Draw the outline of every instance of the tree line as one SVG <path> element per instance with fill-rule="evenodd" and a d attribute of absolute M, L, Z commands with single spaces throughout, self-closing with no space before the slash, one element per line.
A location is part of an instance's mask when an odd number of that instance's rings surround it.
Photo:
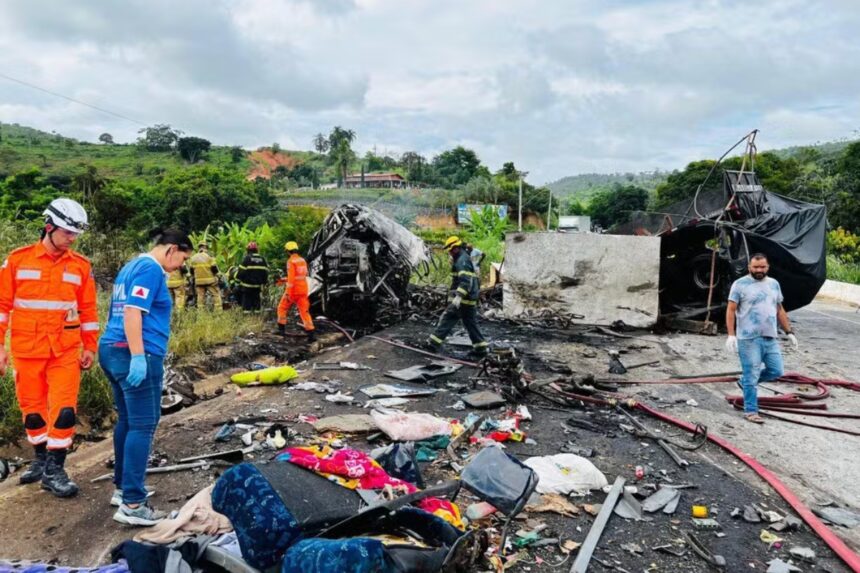
<path fill-rule="evenodd" d="M 766 189 L 784 196 L 826 206 L 830 224 L 856 234 L 860 233 L 860 141 L 843 146 L 838 152 L 825 154 L 814 147 L 795 148 L 788 157 L 772 152 L 759 153 L 755 159 L 755 171 Z M 616 185 L 593 196 L 587 204 L 573 198 L 564 203 L 563 211 L 567 214 L 590 214 L 594 223 L 605 229 L 628 221 L 636 211 L 664 212 L 675 203 L 692 198 L 716 162 L 711 159 L 690 162 L 684 169 L 674 171 L 652 192 L 636 185 Z M 702 188 L 702 193 L 718 189 L 723 185 L 722 174 L 718 169 Z M 742 163 L 742 157 L 731 157 L 723 161 L 722 168 L 729 170 L 740 170 Z"/>

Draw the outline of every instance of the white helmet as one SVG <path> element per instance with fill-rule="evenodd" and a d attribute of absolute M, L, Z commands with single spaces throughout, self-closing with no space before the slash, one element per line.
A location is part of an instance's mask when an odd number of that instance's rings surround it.
<path fill-rule="evenodd" d="M 52 201 L 43 213 L 45 217 L 45 223 L 76 233 L 81 233 L 89 228 L 87 213 L 79 203 L 71 199 L 65 198 L 59 198 Z"/>

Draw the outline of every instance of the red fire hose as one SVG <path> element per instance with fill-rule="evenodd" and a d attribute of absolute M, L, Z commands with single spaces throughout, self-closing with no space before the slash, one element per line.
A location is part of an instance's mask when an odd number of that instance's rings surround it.
<path fill-rule="evenodd" d="M 768 483 L 801 517 L 838 556 L 856 573 L 860 573 L 860 555 L 854 552 L 816 516 L 803 503 L 779 478 L 754 458 L 740 450 L 724 439 L 709 433 L 708 439 L 742 461 Z M 695 426 L 681 420 L 672 417 L 642 403 L 636 403 L 636 408 L 654 417 L 677 426 L 692 433 L 696 430 Z"/>
<path fill-rule="evenodd" d="M 831 530 L 773 473 L 754 458 L 739 449 L 723 438 L 708 433 L 707 438 L 714 443 L 746 464 L 772 487 L 847 566 L 856 573 L 860 573 L 860 556 L 851 549 Z M 796 374 L 788 374 L 779 381 L 816 385 L 821 391 L 817 394 L 790 394 L 776 398 L 788 398 L 773 404 L 776 408 L 798 406 L 801 398 L 817 400 L 829 395 L 828 386 L 839 386 L 860 392 L 860 384 L 838 380 L 819 380 Z M 638 401 L 632 404 L 634 408 L 692 433 L 696 433 L 696 426 L 675 418 Z M 554 384 L 550 384 L 551 388 L 567 398 L 575 399 L 594 404 L 613 405 L 625 398 L 614 393 L 609 400 L 566 392 Z M 737 377 L 703 377 L 696 379 L 690 379 L 647 382 L 653 384 L 734 382 Z M 860 435 L 859 433 L 787 419 L 775 414 L 764 413 L 764 415 L 813 427 Z M 825 415 L 821 411 L 814 414 Z"/>

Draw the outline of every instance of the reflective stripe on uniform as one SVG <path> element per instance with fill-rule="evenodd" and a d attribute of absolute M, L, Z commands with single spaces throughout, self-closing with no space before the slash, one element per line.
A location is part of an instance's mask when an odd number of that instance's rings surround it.
<path fill-rule="evenodd" d="M 28 442 L 33 445 L 38 445 L 44 443 L 47 439 L 47 434 L 46 432 L 36 436 L 32 436 L 28 435 L 27 438 Z"/>
<path fill-rule="evenodd" d="M 13 308 L 36 310 L 63 310 L 67 311 L 77 308 L 77 301 L 68 302 L 63 301 L 28 299 L 15 298 L 13 302 Z"/>
<path fill-rule="evenodd" d="M 468 295 L 468 291 L 461 287 L 460 287 L 456 289 L 456 292 L 464 296 Z"/>
<path fill-rule="evenodd" d="M 243 287 L 248 288 L 261 288 L 262 286 L 263 285 L 257 284 L 251 284 L 240 282 L 238 284 Z"/>
<path fill-rule="evenodd" d="M 485 342 L 474 343 L 473 346 L 474 348 L 478 348 L 487 347 L 489 343 Z"/>
<path fill-rule="evenodd" d="M 82 323 L 81 328 L 83 331 L 91 331 L 95 330 L 95 331 L 99 330 L 99 323 L 97 322 L 90 322 L 86 323 Z"/>
<path fill-rule="evenodd" d="M 3 323 L 8 322 L 9 318 L 9 317 L 8 313 L 0 313 L 0 323 Z"/>
<path fill-rule="evenodd" d="M 440 338 L 436 336 L 433 334 L 432 333 L 429 337 L 432 341 L 438 344 L 442 344 L 444 341 Z"/>
<path fill-rule="evenodd" d="M 19 269 L 16 273 L 16 280 L 39 280 L 41 277 L 41 270 L 25 269 Z"/>
<path fill-rule="evenodd" d="M 69 448 L 72 444 L 72 438 L 57 439 L 55 438 L 48 438 L 47 443 L 48 448 L 56 448 L 54 449 L 63 448 Z"/>
<path fill-rule="evenodd" d="M 264 270 L 268 271 L 268 267 L 264 266 L 239 266 L 239 270 Z"/>
<path fill-rule="evenodd" d="M 474 277 L 478 276 L 474 273 L 469 271 L 459 271 L 458 274 L 458 276 L 465 276 Z"/>
<path fill-rule="evenodd" d="M 81 276 L 73 273 L 63 273 L 62 278 L 63 281 L 77 285 L 81 285 L 82 283 Z"/>
<path fill-rule="evenodd" d="M 461 304 L 469 306 L 472 306 L 477 304 L 477 301 L 465 300 L 461 300 Z"/>

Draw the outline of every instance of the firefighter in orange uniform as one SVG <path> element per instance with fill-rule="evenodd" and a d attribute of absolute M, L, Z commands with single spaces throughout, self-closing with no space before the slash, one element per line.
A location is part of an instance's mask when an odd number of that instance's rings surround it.
<path fill-rule="evenodd" d="M 0 268 L 0 340 L 4 341 L 7 329 L 11 331 L 11 353 L 13 357 L 16 394 L 23 418 L 28 441 L 35 447 L 35 459 L 19 479 L 21 485 L 41 481 L 41 487 L 60 497 L 75 496 L 79 487 L 69 478 L 64 469 L 67 449 L 71 446 L 76 420 L 76 408 L 82 370 L 88 370 L 93 364 L 99 333 L 95 283 L 89 260 L 70 249 L 78 236 L 88 228 L 87 215 L 82 206 L 73 200 L 62 198 L 53 201 L 44 212 L 45 220 L 41 241 L 12 251 Z M 9 365 L 9 355 L 0 343 L 0 375 L 4 374 Z"/>
<path fill-rule="evenodd" d="M 314 341 L 314 325 L 309 311 L 310 307 L 308 281 L 308 268 L 307 263 L 298 253 L 299 246 L 294 240 L 286 243 L 285 248 L 290 254 L 287 264 L 287 283 L 285 291 L 279 303 L 277 311 L 279 333 L 285 334 L 287 317 L 292 306 L 296 305 L 305 330 L 310 341 Z"/>

